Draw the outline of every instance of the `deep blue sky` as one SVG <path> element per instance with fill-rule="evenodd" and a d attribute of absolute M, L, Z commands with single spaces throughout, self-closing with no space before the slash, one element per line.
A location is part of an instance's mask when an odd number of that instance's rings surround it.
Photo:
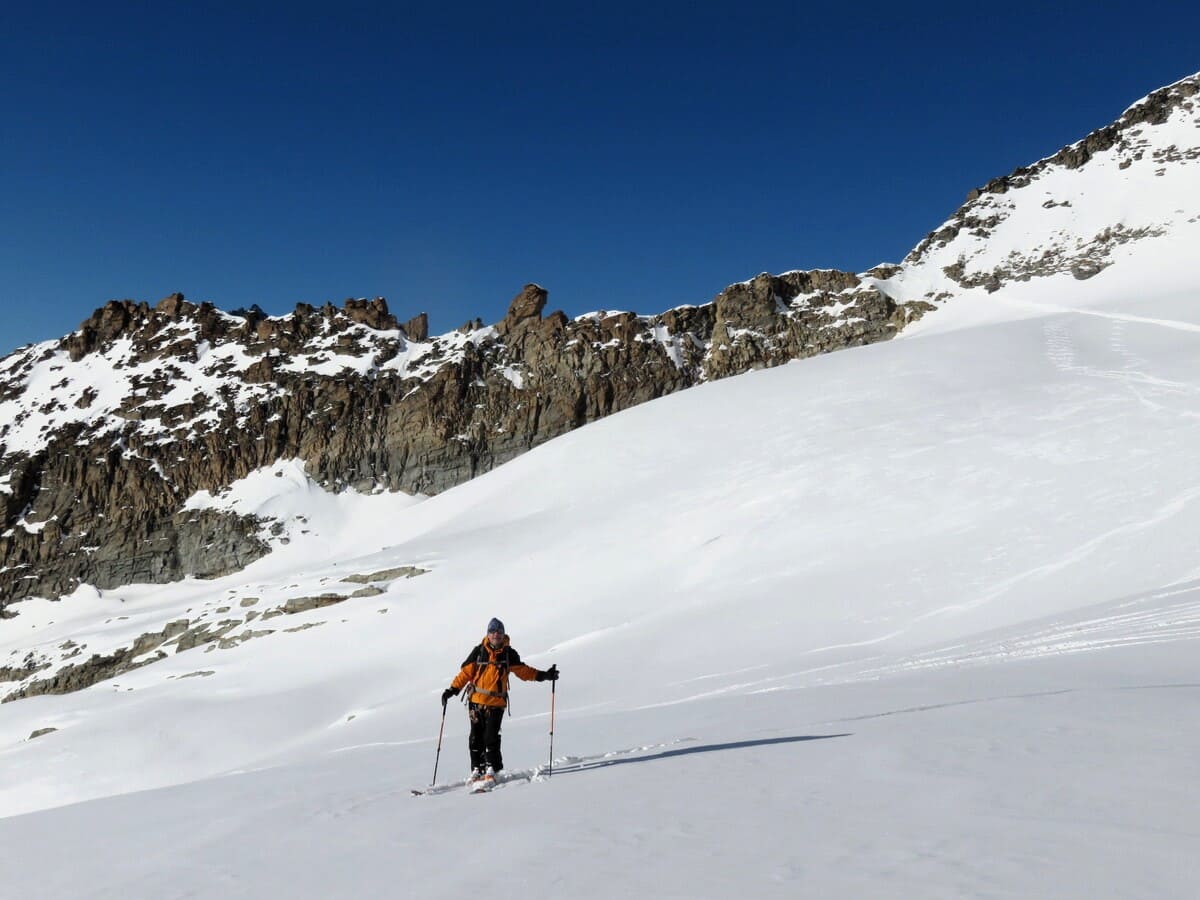
<path fill-rule="evenodd" d="M 598 308 L 657 312 L 679 303 L 707 301 L 726 284 L 765 271 L 828 266 L 856 270 L 900 257 L 955 209 L 970 188 L 1050 153 L 1110 121 L 1146 92 L 1200 69 L 1200 4 L 1146 2 L 984 6 L 965 4 L 676 4 L 458 3 L 445 12 L 403 4 L 241 3 L 9 4 L 0 23 L 0 349 L 64 334 L 111 297 L 155 301 L 173 291 L 229 309 L 256 303 L 271 313 L 288 312 L 295 304 L 383 294 L 401 319 L 426 310 L 438 332 L 477 316 L 495 322 L 524 282 L 537 281 L 550 290 L 550 305 L 573 315 Z"/>

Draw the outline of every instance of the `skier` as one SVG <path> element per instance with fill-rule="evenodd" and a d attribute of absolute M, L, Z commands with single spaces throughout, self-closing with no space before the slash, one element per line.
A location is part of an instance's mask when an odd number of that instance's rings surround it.
<path fill-rule="evenodd" d="M 441 696 L 443 706 L 465 686 L 470 685 L 472 689 L 468 696 L 470 724 L 469 747 L 472 770 L 471 781 L 490 785 L 503 767 L 500 730 L 507 703 L 508 676 L 510 672 L 527 681 L 557 681 L 559 674 L 555 664 L 543 671 L 522 663 L 518 654 L 511 646 L 503 624 L 498 618 L 492 618 L 488 624 L 486 638 L 470 651 L 459 672 Z"/>

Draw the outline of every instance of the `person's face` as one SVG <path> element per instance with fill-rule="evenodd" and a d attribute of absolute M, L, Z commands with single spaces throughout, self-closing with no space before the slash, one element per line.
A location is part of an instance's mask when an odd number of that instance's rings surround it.
<path fill-rule="evenodd" d="M 494 631 L 489 631 L 487 636 L 490 645 L 494 648 L 500 647 L 503 641 L 504 635 L 502 632 Z"/>

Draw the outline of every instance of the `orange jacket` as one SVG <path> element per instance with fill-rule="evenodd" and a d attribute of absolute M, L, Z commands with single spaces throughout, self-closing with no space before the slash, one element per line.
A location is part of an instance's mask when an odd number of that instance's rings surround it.
<path fill-rule="evenodd" d="M 522 663 L 518 654 L 510 645 L 507 634 L 500 647 L 493 650 L 486 636 L 480 644 L 471 650 L 460 671 L 451 682 L 451 686 L 456 692 L 469 683 L 474 686 L 469 698 L 470 702 L 483 705 L 503 707 L 507 705 L 508 676 L 510 672 L 527 681 L 537 680 L 540 673 L 537 669 Z"/>

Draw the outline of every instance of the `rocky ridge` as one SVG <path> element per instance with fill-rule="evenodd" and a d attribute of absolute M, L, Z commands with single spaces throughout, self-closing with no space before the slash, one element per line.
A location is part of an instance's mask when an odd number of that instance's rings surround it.
<path fill-rule="evenodd" d="M 473 322 L 445 335 L 429 337 L 423 313 L 400 325 L 381 298 L 316 308 L 302 304 L 289 316 L 269 317 L 256 310 L 228 313 L 173 295 L 156 304 L 110 301 L 63 340 L 27 347 L 0 361 L 0 590 L 6 598 L 67 593 L 82 581 L 103 588 L 134 582 L 168 581 L 189 574 L 209 578 L 241 568 L 266 551 L 270 534 L 258 521 L 211 510 L 185 509 L 189 496 L 219 489 L 280 459 L 303 458 L 310 476 L 326 487 L 437 493 L 587 422 L 709 379 L 891 337 L 929 307 L 897 302 L 853 273 L 819 271 L 766 275 L 729 287 L 707 305 L 677 308 L 655 316 L 602 311 L 570 319 L 560 311 L 544 315 L 548 292 L 531 283 L 512 300 L 506 318 L 490 327 Z"/>

